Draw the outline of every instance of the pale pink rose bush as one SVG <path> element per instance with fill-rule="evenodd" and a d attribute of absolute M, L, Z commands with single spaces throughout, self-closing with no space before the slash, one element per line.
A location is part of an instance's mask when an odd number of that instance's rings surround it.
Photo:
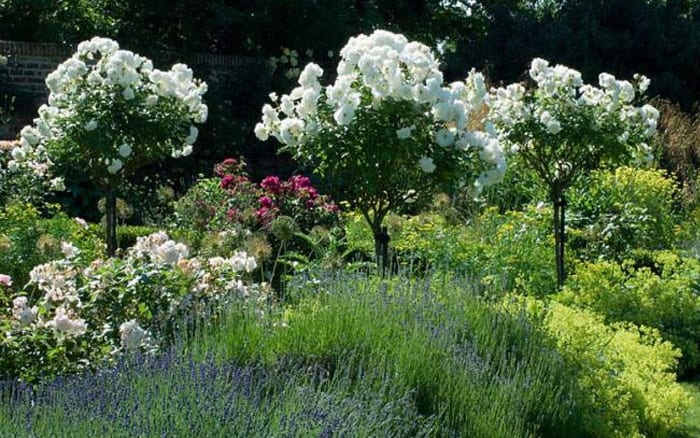
<path fill-rule="evenodd" d="M 192 320 L 231 305 L 251 305 L 262 315 L 267 302 L 266 287 L 249 281 L 250 273 L 258 267 L 255 259 L 240 251 L 228 258 L 218 257 L 210 258 L 188 257 L 189 251 L 184 244 L 173 241 L 163 231 L 139 239 L 123 258 L 84 260 L 79 251 L 68 242 L 63 243 L 65 258 L 38 265 L 31 272 L 29 282 L 7 308 L 0 310 L 0 329 L 4 334 L 0 341 L 0 377 L 20 377 L 29 381 L 37 378 L 39 373 L 51 374 L 88 368 L 128 351 L 155 352 L 164 345 L 164 340 L 176 336 L 176 325 L 187 319 Z M 3 275 L 0 280 L 6 286 L 12 280 Z"/>

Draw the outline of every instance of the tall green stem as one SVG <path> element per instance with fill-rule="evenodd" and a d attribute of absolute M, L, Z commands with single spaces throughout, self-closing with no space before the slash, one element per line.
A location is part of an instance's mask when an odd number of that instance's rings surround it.
<path fill-rule="evenodd" d="M 106 232 L 107 254 L 108 257 L 115 257 L 117 246 L 117 237 L 116 233 L 117 221 L 116 192 L 112 189 L 109 189 L 106 194 L 105 212 L 106 218 Z"/>
<path fill-rule="evenodd" d="M 555 242 L 555 260 L 557 272 L 557 285 L 560 290 L 562 288 L 566 279 L 566 275 L 564 262 L 565 254 L 565 243 L 566 239 L 565 232 L 565 213 L 566 201 L 562 191 L 558 191 L 552 195 L 554 207 L 553 212 L 553 219 Z"/>

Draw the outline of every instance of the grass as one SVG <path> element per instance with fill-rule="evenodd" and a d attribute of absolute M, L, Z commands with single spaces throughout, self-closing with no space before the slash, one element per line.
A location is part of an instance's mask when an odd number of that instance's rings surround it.
<path fill-rule="evenodd" d="M 690 395 L 692 399 L 691 408 L 687 411 L 682 430 L 678 435 L 678 437 L 688 438 L 695 437 L 700 437 L 700 381 L 693 382 L 686 382 L 681 384 Z"/>

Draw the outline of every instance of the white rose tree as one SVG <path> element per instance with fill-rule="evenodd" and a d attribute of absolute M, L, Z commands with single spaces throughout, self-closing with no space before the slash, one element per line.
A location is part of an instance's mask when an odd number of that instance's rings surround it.
<path fill-rule="evenodd" d="M 528 73 L 534 84 L 528 87 L 516 83 L 492 90 L 489 96 L 489 118 L 498 129 L 500 141 L 514 153 L 520 154 L 521 161 L 535 172 L 548 189 L 550 200 L 553 204 L 553 221 L 558 286 L 562 286 L 565 280 L 564 254 L 565 242 L 565 192 L 581 176 L 597 168 L 628 163 L 641 163 L 651 161 L 653 157 L 648 142 L 655 132 L 659 113 L 652 105 L 634 106 L 641 101 L 650 81 L 643 76 L 635 75 L 634 83 L 616 79 L 612 74 L 604 73 L 599 74 L 599 87 L 583 83 L 580 72 L 562 65 L 550 66 L 547 60 L 535 58 Z"/>
<path fill-rule="evenodd" d="M 383 234 L 382 223 L 387 213 L 406 203 L 424 200 L 438 188 L 459 184 L 470 185 L 471 190 L 478 191 L 484 186 L 500 181 L 505 170 L 505 161 L 496 136 L 469 128 L 477 125 L 475 114 L 482 110 L 487 92 L 482 75 L 472 71 L 464 82 L 444 83 L 438 60 L 428 47 L 418 42 L 410 42 L 402 35 L 379 30 L 369 35 L 352 37 L 341 51 L 334 84 L 322 86 L 318 80 L 324 72 L 317 64 L 308 64 L 299 75 L 299 85 L 286 95 L 270 94 L 272 104 L 263 105 L 261 122 L 255 128 L 256 136 L 265 142 L 271 135 L 282 144 L 281 151 L 288 152 L 332 183 L 335 199 L 346 201 L 363 214 L 374 234 L 376 254 L 379 260 Z"/>
<path fill-rule="evenodd" d="M 114 40 L 96 37 L 80 43 L 75 54 L 47 76 L 46 83 L 50 91 L 47 105 L 42 105 L 33 125 L 25 127 L 21 132 L 20 144 L 12 153 L 14 160 L 46 174 L 60 176 L 63 170 L 69 168 L 82 170 L 104 191 L 106 198 L 106 228 L 108 255 L 114 255 L 116 248 L 116 190 L 121 181 L 143 166 L 165 156 L 179 157 L 190 155 L 199 131 L 193 124 L 206 122 L 208 109 L 201 99 L 207 88 L 206 83 L 193 78 L 193 71 L 184 64 L 174 64 L 169 72 L 155 69 L 149 59 L 120 48 Z M 55 179 L 54 185 L 61 187 L 60 181 Z"/>

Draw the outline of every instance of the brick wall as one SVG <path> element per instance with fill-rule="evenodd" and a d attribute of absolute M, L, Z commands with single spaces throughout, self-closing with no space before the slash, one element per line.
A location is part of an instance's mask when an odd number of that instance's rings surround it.
<path fill-rule="evenodd" d="M 74 53 L 74 49 L 48 43 L 21 42 L 0 40 L 0 55 L 8 56 L 8 63 L 4 66 L 0 66 L 0 74 L 6 74 L 5 78 L 9 81 L 9 88 L 35 96 L 38 100 L 44 100 L 49 94 L 44 82 L 45 77 L 51 72 L 62 62 Z M 196 77 L 201 77 L 212 86 L 225 86 L 225 82 L 233 77 L 248 76 L 254 75 L 260 80 L 264 80 L 268 77 L 269 66 L 264 59 L 260 58 L 204 54 L 191 55 L 184 58 L 173 53 L 164 52 L 156 54 L 145 54 L 153 59 L 156 68 L 167 69 L 175 62 L 184 62 L 194 69 Z"/>
<path fill-rule="evenodd" d="M 45 97 L 48 92 L 43 79 L 71 54 L 70 49 L 51 44 L 6 41 L 0 40 L 0 54 L 8 57 L 8 63 L 0 68 L 1 72 L 6 73 L 5 79 L 9 80 L 9 88 L 29 93 L 38 97 Z"/>

